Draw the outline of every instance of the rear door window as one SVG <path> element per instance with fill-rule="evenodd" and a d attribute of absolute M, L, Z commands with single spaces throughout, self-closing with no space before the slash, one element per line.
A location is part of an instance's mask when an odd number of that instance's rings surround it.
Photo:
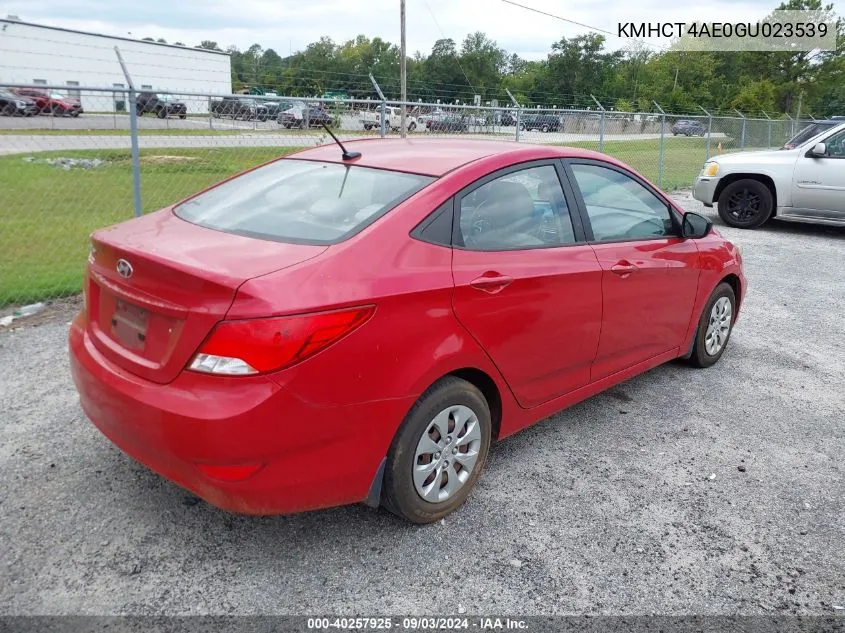
<path fill-rule="evenodd" d="M 180 204 L 174 210 L 177 216 L 187 221 L 213 229 L 264 239 L 287 242 L 324 245 L 336 243 L 348 238 L 389 211 L 402 201 L 434 181 L 432 177 L 388 170 L 298 159 L 281 159 L 223 183 Z"/>

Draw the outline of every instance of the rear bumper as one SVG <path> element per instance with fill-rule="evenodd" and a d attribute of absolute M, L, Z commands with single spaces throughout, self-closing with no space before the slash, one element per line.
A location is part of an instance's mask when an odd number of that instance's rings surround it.
<path fill-rule="evenodd" d="M 221 509 L 236 513 L 264 515 L 286 514 L 364 501 L 391 439 L 378 437 L 366 421 L 394 415 L 412 404 L 393 400 L 329 408 L 306 403 L 267 377 L 224 378 L 184 372 L 167 385 L 149 382 L 121 369 L 100 354 L 85 330 L 85 317 L 83 313 L 74 320 L 69 331 L 70 366 L 84 412 L 94 425 L 123 452 L 142 464 Z M 254 474 L 238 481 L 222 480 L 208 475 L 202 467 L 231 467 L 261 465 Z"/>

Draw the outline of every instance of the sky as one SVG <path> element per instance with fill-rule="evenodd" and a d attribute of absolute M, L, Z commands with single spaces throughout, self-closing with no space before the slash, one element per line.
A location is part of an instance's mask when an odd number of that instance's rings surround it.
<path fill-rule="evenodd" d="M 285 56 L 326 35 L 339 43 L 362 34 L 399 43 L 399 0 L 177 0 L 116 1 L 112 0 L 0 0 L 0 18 L 12 14 L 25 21 L 119 36 L 164 38 L 170 43 L 180 41 L 192 47 L 203 40 L 215 40 L 223 49 L 232 44 L 243 50 L 256 42 Z M 459 44 L 468 32 L 483 31 L 509 52 L 531 60 L 544 59 L 555 41 L 590 31 L 584 27 L 541 15 L 499 0 L 406 0 L 406 34 L 408 55 L 418 51 L 427 54 L 436 40 L 447 36 Z M 619 22 L 691 22 L 698 20 L 746 21 L 760 19 L 774 9 L 780 0 L 717 0 L 678 2 L 674 0 L 514 0 L 523 5 L 612 32 L 606 43 L 611 51 L 632 44 L 630 40 L 616 37 Z M 845 16 L 845 0 L 834 0 L 835 11 Z M 650 40 L 652 50 L 658 51 L 667 41 Z"/>

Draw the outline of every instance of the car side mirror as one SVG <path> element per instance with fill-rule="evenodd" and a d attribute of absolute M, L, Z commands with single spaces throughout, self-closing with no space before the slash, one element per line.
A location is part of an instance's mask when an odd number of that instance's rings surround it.
<path fill-rule="evenodd" d="M 810 154 L 815 157 L 822 157 L 826 155 L 827 151 L 826 144 L 822 142 L 819 142 L 810 150 Z"/>
<path fill-rule="evenodd" d="M 708 235 L 713 225 L 712 221 L 708 218 L 698 213 L 688 212 L 683 215 L 682 226 L 682 235 L 684 238 L 699 239 Z"/>

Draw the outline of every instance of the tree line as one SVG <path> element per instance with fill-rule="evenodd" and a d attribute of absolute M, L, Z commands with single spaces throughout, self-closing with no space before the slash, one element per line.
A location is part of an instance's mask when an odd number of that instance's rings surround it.
<path fill-rule="evenodd" d="M 707 52 L 655 51 L 643 45 L 618 51 L 608 51 L 603 34 L 587 33 L 553 42 L 545 60 L 528 61 L 499 47 L 496 42 L 481 32 L 470 33 L 459 43 L 447 38 L 437 40 L 427 55 L 418 52 L 406 60 L 409 101 L 471 103 L 476 94 L 485 103 L 495 100 L 502 106 L 509 104 L 508 90 L 523 106 L 596 107 L 593 96 L 608 110 L 652 112 L 656 101 L 668 112 L 700 113 L 700 107 L 715 112 L 738 110 L 758 116 L 763 112 L 807 116 L 845 115 L 845 54 L 843 50 L 843 21 L 835 16 L 832 4 L 822 5 L 821 0 L 789 0 L 776 7 L 780 10 L 820 10 L 838 22 L 838 47 L 836 51 L 792 52 Z M 229 46 L 234 90 L 257 87 L 292 96 L 315 96 L 331 93 L 360 98 L 378 98 L 369 76 L 373 74 L 388 99 L 399 99 L 399 47 L 385 40 L 361 35 L 339 44 L 326 36 L 285 58 L 273 49 L 254 44 L 244 51 Z M 202 41 L 197 47 L 222 51 L 215 41 Z"/>

